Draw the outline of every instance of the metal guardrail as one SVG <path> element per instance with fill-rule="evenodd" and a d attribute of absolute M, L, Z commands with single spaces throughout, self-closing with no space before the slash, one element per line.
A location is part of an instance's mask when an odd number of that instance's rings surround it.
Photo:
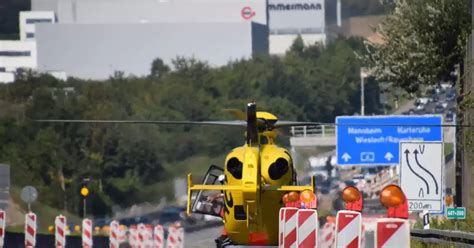
<path fill-rule="evenodd" d="M 470 247 L 474 246 L 474 233 L 463 232 L 459 231 L 442 230 L 432 229 L 428 230 L 418 229 L 411 229 L 411 238 L 415 240 L 421 241 L 425 243 L 429 243 L 446 244 L 456 245 L 456 247 Z"/>
<path fill-rule="evenodd" d="M 295 126 L 291 127 L 291 131 L 290 131 L 293 137 L 307 137 L 309 136 L 324 137 L 328 136 L 329 137 L 335 136 L 335 126 L 329 125 L 320 125 L 316 126 Z"/>

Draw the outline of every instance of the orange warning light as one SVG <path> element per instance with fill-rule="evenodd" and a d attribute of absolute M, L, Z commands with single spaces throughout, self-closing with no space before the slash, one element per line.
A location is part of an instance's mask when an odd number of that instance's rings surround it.
<path fill-rule="evenodd" d="M 288 194 L 288 198 L 290 202 L 294 202 L 298 201 L 299 197 L 299 194 L 296 192 L 291 192 Z"/>
<path fill-rule="evenodd" d="M 384 188 L 380 194 L 380 201 L 382 205 L 388 208 L 393 207 L 397 207 L 404 203 L 406 199 L 404 194 L 401 189 L 401 188 L 396 185 L 389 185 Z"/>
<path fill-rule="evenodd" d="M 309 190 L 304 190 L 300 195 L 300 200 L 305 203 L 311 203 L 315 198 L 315 196 L 313 192 Z"/>
<path fill-rule="evenodd" d="M 286 195 L 285 193 L 282 197 L 282 202 L 285 204 L 291 201 L 289 201 L 289 197 L 288 192 Z"/>
<path fill-rule="evenodd" d="M 358 189 L 352 186 L 348 186 L 343 190 L 342 195 L 343 200 L 347 203 L 352 203 L 358 201 L 360 198 L 360 193 Z"/>
<path fill-rule="evenodd" d="M 451 195 L 447 195 L 445 201 L 447 206 L 451 206 L 453 202 L 453 197 Z"/>

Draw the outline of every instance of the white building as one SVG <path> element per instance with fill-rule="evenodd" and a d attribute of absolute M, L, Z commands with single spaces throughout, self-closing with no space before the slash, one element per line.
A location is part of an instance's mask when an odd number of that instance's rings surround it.
<path fill-rule="evenodd" d="M 267 24 L 267 0 L 157 0 L 48 0 L 32 0 L 32 11 L 51 11 L 55 12 L 59 23 L 64 24 L 116 24 L 139 23 L 230 23 L 253 22 L 261 24 Z"/>
<path fill-rule="evenodd" d="M 0 82 L 5 83 L 14 81 L 14 73 L 16 70 L 21 68 L 26 69 L 36 69 L 37 65 L 37 58 L 36 41 L 22 41 L 8 40 L 0 41 Z"/>
<path fill-rule="evenodd" d="M 36 43 L 33 41 L 22 41 L 8 40 L 0 41 L 0 72 L 15 72 L 18 68 L 35 69 L 37 66 L 37 56 Z"/>
<path fill-rule="evenodd" d="M 21 11 L 19 16 L 20 40 L 34 40 L 35 36 L 35 24 L 48 23 L 55 23 L 55 13 L 52 11 Z"/>
<path fill-rule="evenodd" d="M 325 19 L 325 0 L 269 0 L 268 6 L 270 35 L 269 40 L 269 49 L 270 54 L 284 54 L 291 46 L 298 35 L 300 35 L 306 45 L 312 45 L 317 42 L 325 45 L 327 42 L 327 31 Z"/>

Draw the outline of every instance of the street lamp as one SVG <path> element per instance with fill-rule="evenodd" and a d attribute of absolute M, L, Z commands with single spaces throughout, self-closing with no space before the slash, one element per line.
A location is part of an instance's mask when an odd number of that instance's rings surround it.
<path fill-rule="evenodd" d="M 372 75 L 372 70 L 369 70 L 371 69 L 365 67 L 361 67 L 360 70 L 360 115 L 365 115 L 365 95 L 364 82 L 364 78 L 367 78 Z"/>
<path fill-rule="evenodd" d="M 365 95 L 364 82 L 364 78 L 366 78 L 370 76 L 371 75 L 371 71 L 368 68 L 362 67 L 360 69 L 360 77 L 361 83 L 360 87 L 361 95 L 361 111 L 360 109 L 361 116 L 364 116 L 365 114 Z"/>

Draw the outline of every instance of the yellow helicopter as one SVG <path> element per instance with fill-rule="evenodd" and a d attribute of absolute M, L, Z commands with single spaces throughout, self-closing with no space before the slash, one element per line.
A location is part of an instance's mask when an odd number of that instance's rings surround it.
<path fill-rule="evenodd" d="M 242 120 L 230 121 L 158 121 L 136 120 L 35 120 L 39 122 L 105 123 L 138 124 L 185 124 L 208 125 L 241 126 L 246 129 L 246 141 L 243 146 L 235 148 L 227 155 L 223 169 L 216 166 L 211 166 L 206 175 L 203 184 L 197 185 L 193 184 L 192 175 L 188 174 L 188 196 L 187 213 L 202 213 L 223 217 L 225 234 L 234 245 L 278 245 L 279 209 L 284 206 L 283 197 L 288 192 L 300 192 L 307 191 L 314 199 L 314 178 L 311 179 L 311 185 L 301 186 L 297 185 L 296 174 L 291 156 L 287 150 L 274 144 L 277 134 L 276 129 L 286 127 L 306 125 L 316 125 L 320 123 L 308 122 L 278 121 L 277 117 L 269 112 L 256 112 L 256 103 L 247 103 L 247 113 L 233 110 L 234 114 Z M 222 199 L 215 204 L 210 204 L 205 196 L 205 192 L 219 192 L 223 195 Z M 217 180 L 220 175 L 225 178 L 221 183 Z M 216 239 L 217 247 L 224 247 L 226 244 L 220 244 Z"/>
<path fill-rule="evenodd" d="M 219 175 L 210 169 L 202 185 L 193 185 L 192 176 L 188 174 L 188 203 L 187 212 L 210 213 L 210 209 L 203 211 L 202 207 L 205 203 L 201 201 L 202 190 L 215 191 L 223 191 L 223 211 L 224 227 L 226 234 L 234 244 L 243 245 L 278 245 L 278 212 L 283 205 L 282 198 L 286 192 L 314 191 L 314 179 L 309 186 L 296 186 L 296 176 L 291 157 L 287 150 L 276 145 L 276 128 L 300 125 L 315 124 L 304 122 L 293 122 L 283 121 L 279 123 L 276 116 L 267 112 L 256 112 L 256 104 L 250 102 L 247 106 L 246 137 L 246 142 L 243 146 L 235 148 L 226 156 L 223 174 L 225 178 L 224 185 L 215 184 Z M 214 209 L 214 213 L 219 213 L 220 209 Z M 194 190 L 198 193 L 193 195 Z"/>

